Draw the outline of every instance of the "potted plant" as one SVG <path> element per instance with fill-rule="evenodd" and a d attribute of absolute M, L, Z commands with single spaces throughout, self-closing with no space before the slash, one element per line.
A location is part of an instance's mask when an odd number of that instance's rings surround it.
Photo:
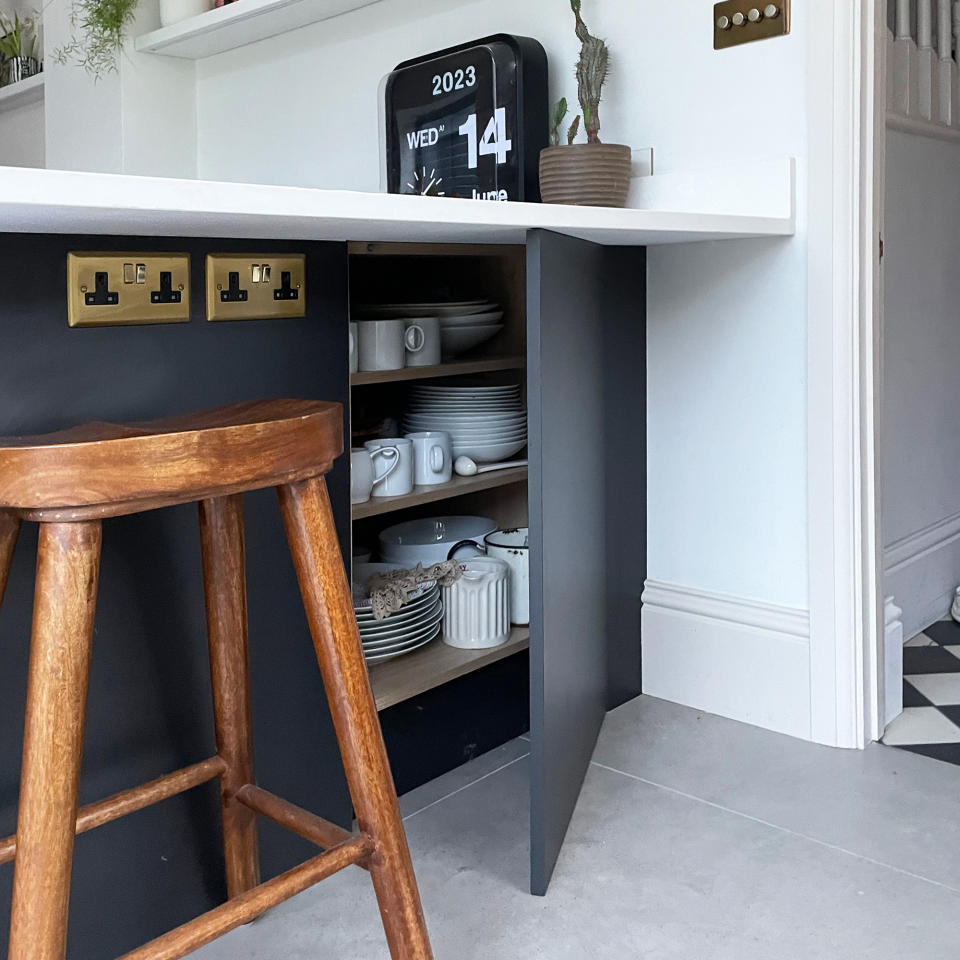
<path fill-rule="evenodd" d="M 599 109 L 603 86 L 608 74 L 609 52 L 606 42 L 591 35 L 581 16 L 581 0 L 569 0 L 575 19 L 577 36 L 581 42 L 581 53 L 576 69 L 581 114 L 576 117 L 568 132 L 566 145 L 560 144 L 560 127 L 567 113 L 566 99 L 562 99 L 556 106 L 550 146 L 543 150 L 540 157 L 540 185 L 542 202 L 619 207 L 625 206 L 630 182 L 632 154 L 629 146 L 603 143 L 599 139 L 600 124 Z M 587 143 L 574 143 L 582 117 Z"/>
<path fill-rule="evenodd" d="M 71 10 L 70 18 L 74 33 L 69 42 L 55 52 L 54 57 L 58 63 L 65 64 L 71 61 L 78 63 L 97 79 L 117 70 L 118 56 L 124 45 L 127 30 L 134 21 L 138 0 L 74 0 Z"/>
<path fill-rule="evenodd" d="M 35 75 L 40 72 L 41 67 L 37 54 L 37 32 L 34 19 L 22 19 L 15 13 L 13 19 L 0 15 L 0 86 L 5 86 Z"/>

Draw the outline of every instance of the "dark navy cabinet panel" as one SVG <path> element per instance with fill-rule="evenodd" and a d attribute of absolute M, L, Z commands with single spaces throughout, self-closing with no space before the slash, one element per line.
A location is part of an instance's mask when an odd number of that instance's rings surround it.
<path fill-rule="evenodd" d="M 0 434 L 37 433 L 93 419 L 146 419 L 250 399 L 292 396 L 348 401 L 346 245 L 254 241 L 0 236 Z M 197 509 L 191 505 L 105 521 L 100 599 L 96 619 L 81 802 L 90 802 L 214 753 Z M 339 822 L 350 824 L 350 803 L 273 491 L 245 496 L 257 778 L 263 786 Z M 117 956 L 225 899 L 216 783 L 82 836 L 76 847 L 69 945 L 70 956 L 92 960 Z M 66 252 L 75 249 L 131 251 L 188 250 L 192 257 L 193 318 L 190 324 L 70 329 L 66 319 Z M 304 251 L 308 257 L 308 317 L 300 320 L 207 323 L 204 317 L 204 256 L 208 251 Z M 36 534 L 25 525 L 0 619 L 0 834 L 15 831 Z M 262 832 L 264 874 L 272 876 L 316 851 L 293 836 L 266 826 Z M 346 457 L 340 459 L 329 479 L 341 539 L 348 541 L 350 516 Z M 0 867 L 0 952 L 5 955 L 12 866 Z"/>
<path fill-rule="evenodd" d="M 538 230 L 528 240 L 528 395 L 530 426 L 531 636 L 531 892 L 545 894 L 607 707 L 639 693 L 639 601 L 644 572 L 645 458 L 643 448 L 644 251 L 612 249 Z"/>

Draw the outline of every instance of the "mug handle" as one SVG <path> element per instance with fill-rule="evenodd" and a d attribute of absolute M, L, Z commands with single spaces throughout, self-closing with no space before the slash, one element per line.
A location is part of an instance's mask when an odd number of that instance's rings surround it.
<path fill-rule="evenodd" d="M 406 349 L 413 354 L 421 351 L 425 345 L 426 340 L 425 333 L 421 325 L 415 323 L 406 327 L 404 334 L 404 341 Z"/>
<path fill-rule="evenodd" d="M 447 561 L 455 559 L 455 555 L 462 547 L 471 546 L 478 550 L 480 556 L 486 555 L 484 546 L 476 542 L 477 541 L 467 539 L 458 542 L 448 551 Z"/>
<path fill-rule="evenodd" d="M 391 455 L 392 462 L 384 474 L 376 477 L 376 467 L 374 463 L 374 471 L 375 477 L 373 486 L 375 486 L 388 478 L 398 467 L 400 463 L 400 450 L 395 446 L 387 446 L 374 449 L 370 451 L 371 460 L 375 461 L 377 455 Z"/>
<path fill-rule="evenodd" d="M 446 459 L 443 446 L 439 444 L 431 447 L 429 457 L 431 470 L 436 473 L 441 473 L 444 469 Z"/>

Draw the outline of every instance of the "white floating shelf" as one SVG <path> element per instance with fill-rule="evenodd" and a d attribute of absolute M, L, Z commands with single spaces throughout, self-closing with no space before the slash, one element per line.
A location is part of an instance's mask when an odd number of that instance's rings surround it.
<path fill-rule="evenodd" d="M 234 2 L 140 36 L 135 41 L 136 50 L 189 59 L 202 59 L 317 22 L 333 18 L 380 0 L 236 0 Z"/>
<path fill-rule="evenodd" d="M 754 191 L 741 190 L 741 181 L 725 181 L 721 174 L 676 174 L 652 177 L 639 193 L 645 209 L 619 209 L 429 197 L 22 168 L 0 168 L 0 232 L 189 236 L 295 240 L 452 242 L 456 243 L 523 244 L 530 230 L 543 229 L 602 244 L 641 245 L 792 235 L 795 231 L 794 162 L 784 159 L 757 169 L 753 175 Z"/>
<path fill-rule="evenodd" d="M 0 112 L 17 108 L 43 100 L 44 92 L 45 74 L 41 73 L 7 86 L 0 87 Z"/>

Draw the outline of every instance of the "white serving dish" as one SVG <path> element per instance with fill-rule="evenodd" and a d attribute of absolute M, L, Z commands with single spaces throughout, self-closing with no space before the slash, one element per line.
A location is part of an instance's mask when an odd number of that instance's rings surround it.
<path fill-rule="evenodd" d="M 449 516 L 413 520 L 392 526 L 382 531 L 379 537 L 380 554 L 391 562 L 410 567 L 421 561 L 425 566 L 445 561 L 450 548 L 463 539 L 480 539 L 498 528 L 497 524 L 489 518 L 465 516 Z"/>
<path fill-rule="evenodd" d="M 436 316 L 442 318 L 451 316 L 472 315 L 489 312 L 497 307 L 496 303 L 486 300 L 473 300 L 471 301 L 369 305 L 362 305 L 355 307 L 353 313 L 362 317 L 381 317 L 390 316 L 401 318 L 416 316 Z"/>
<path fill-rule="evenodd" d="M 521 388 L 519 384 L 489 385 L 459 386 L 452 386 L 439 384 L 415 384 L 410 387 L 412 394 L 437 394 L 453 396 L 488 396 L 511 392 L 519 393 Z"/>
<path fill-rule="evenodd" d="M 504 311 L 500 310 L 485 312 L 471 313 L 456 315 L 441 316 L 441 328 L 455 328 L 465 326 L 497 323 L 504 317 Z"/>
<path fill-rule="evenodd" d="M 358 624 L 362 640 L 378 640 L 388 636 L 399 635 L 416 628 L 421 622 L 430 618 L 436 611 L 440 598 L 440 591 L 438 587 L 428 595 L 430 602 L 410 612 L 408 605 L 381 621 L 371 619 Z"/>
<path fill-rule="evenodd" d="M 476 347 L 492 338 L 504 328 L 504 324 L 491 324 L 493 325 L 453 327 L 441 327 L 441 343 L 442 351 L 448 356 L 456 356 Z"/>
<path fill-rule="evenodd" d="M 527 439 L 494 444 L 454 443 L 454 457 L 466 456 L 480 463 L 494 462 L 507 459 L 523 449 L 527 444 Z"/>
<path fill-rule="evenodd" d="M 465 425 L 476 424 L 487 424 L 525 422 L 527 418 L 526 410 L 511 411 L 468 413 L 427 413 L 418 411 L 409 413 L 406 419 L 414 418 L 419 420 L 430 419 L 441 419 L 452 423 Z"/>

